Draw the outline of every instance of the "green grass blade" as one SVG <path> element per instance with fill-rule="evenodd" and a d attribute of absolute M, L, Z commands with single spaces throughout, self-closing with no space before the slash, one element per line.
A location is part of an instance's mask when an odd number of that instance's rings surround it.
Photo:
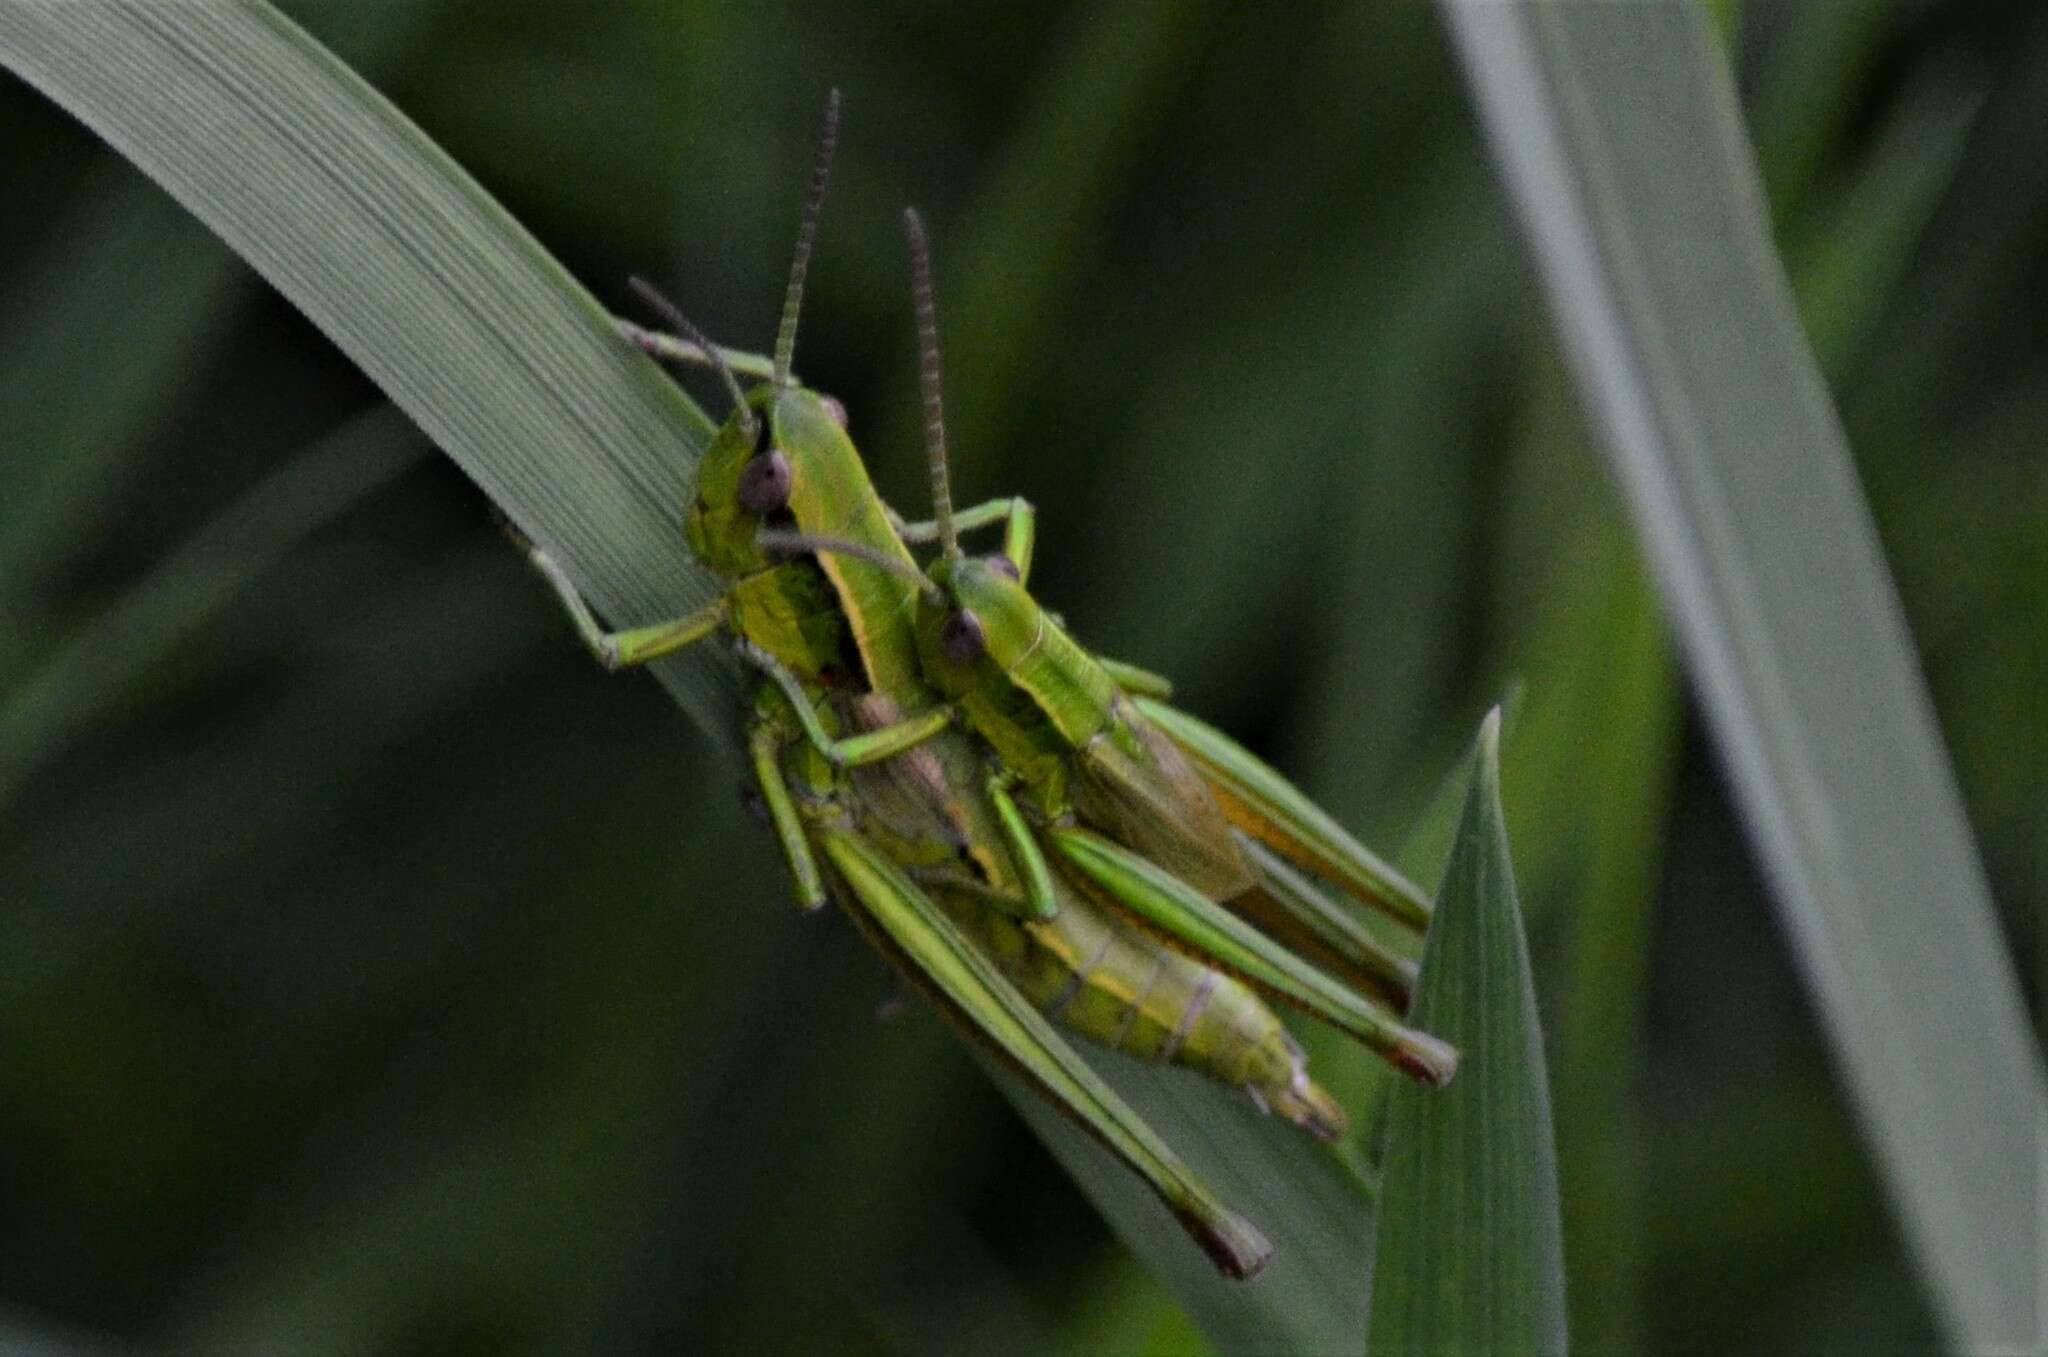
<path fill-rule="evenodd" d="M 1457 1045 L 1465 1055 L 1458 1078 L 1442 1092 L 1399 1086 L 1393 1089 L 1382 1173 L 1369 1350 L 1375 1354 L 1561 1352 L 1566 1346 L 1565 1298 L 1553 1135 L 1543 1048 L 1499 799 L 1499 712 L 1483 723 L 1474 770 L 1427 944 L 1411 1020 Z"/>
<path fill-rule="evenodd" d="M 1503 750 L 1503 808 L 1516 827 L 1518 895 L 1531 929 L 1550 944 L 1542 960 L 1565 1235 L 1572 1244 L 1571 1333 L 1588 1351 L 1633 1351 L 1645 1347 L 1644 1157 L 1651 1126 L 1641 1109 L 1653 915 L 1665 858 L 1684 731 L 1682 682 L 1658 599 L 1623 509 L 1585 439 L 1560 372 L 1533 387 L 1510 473 L 1508 501 L 1521 509 L 1504 537 L 1515 543 L 1500 560 L 1504 652 L 1521 660 L 1528 698 L 1523 717 Z"/>
<path fill-rule="evenodd" d="M 2040 1063 L 1891 584 L 1827 393 L 1801 334 L 1767 234 L 1756 171 L 1712 37 L 1692 6 L 1443 5 L 1530 238 L 1579 384 L 1624 486 L 1783 916 L 1918 1261 L 1956 1342 L 1970 1348 L 2023 1345 L 2038 1336 L 2039 1129 L 2048 1115 Z"/>
<path fill-rule="evenodd" d="M 86 123 L 199 217 L 325 331 L 524 531 L 548 545 L 604 617 L 621 625 L 676 615 L 709 599 L 713 584 L 685 549 L 678 524 L 684 487 L 710 423 L 658 370 L 615 335 L 605 311 L 518 225 L 394 107 L 267 4 L 39 3 L 0 5 L 0 61 Z M 658 666 L 662 679 L 709 732 L 730 737 L 717 660 L 705 652 Z"/>

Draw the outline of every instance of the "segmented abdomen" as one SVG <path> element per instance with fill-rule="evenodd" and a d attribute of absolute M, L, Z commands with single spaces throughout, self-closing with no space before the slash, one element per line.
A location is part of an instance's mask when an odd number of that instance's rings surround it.
<path fill-rule="evenodd" d="M 1016 890 L 1016 875 L 979 785 L 988 776 L 982 760 L 962 731 L 944 731 L 905 755 L 847 773 L 844 786 L 821 796 L 819 804 L 850 811 L 865 832 L 921 881 L 927 892 L 1033 1005 L 1071 1032 L 1143 1060 L 1181 1065 L 1242 1090 L 1263 1109 L 1328 1140 L 1342 1133 L 1348 1121 L 1341 1107 L 1309 1079 L 1304 1054 L 1262 999 L 1240 982 L 1168 946 L 1056 876 L 1057 911 L 1051 920 L 1022 922 L 979 891 L 946 884 L 936 874 L 948 867 L 983 887 Z M 870 693 L 853 704 L 852 725 L 872 730 L 900 718 L 892 702 Z"/>
<path fill-rule="evenodd" d="M 1022 922 L 966 892 L 934 891 L 935 897 L 1032 1003 L 1069 1031 L 1144 1061 L 1182 1065 L 1243 1090 L 1263 1108 L 1327 1140 L 1346 1128 L 1344 1110 L 1308 1078 L 1303 1052 L 1263 1000 L 1238 981 L 1158 942 L 1153 937 L 1074 892 L 1062 889 L 1058 914 L 1047 922 Z"/>

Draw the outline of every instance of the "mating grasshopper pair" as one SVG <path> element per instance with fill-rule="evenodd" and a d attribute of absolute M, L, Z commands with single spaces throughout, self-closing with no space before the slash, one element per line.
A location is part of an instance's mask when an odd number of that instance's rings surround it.
<path fill-rule="evenodd" d="M 1142 1176 L 1225 1273 L 1244 1278 L 1264 1266 L 1271 1249 L 1257 1229 L 1218 1200 L 1061 1036 L 1052 1023 L 1138 1057 L 1187 1066 L 1243 1090 L 1258 1106 L 1328 1140 L 1343 1132 L 1345 1112 L 1309 1079 L 1303 1054 L 1260 996 L 1278 997 L 1363 1041 L 1413 1077 L 1441 1085 L 1457 1064 L 1450 1047 L 1400 1022 L 1415 970 L 1297 868 L 1420 931 L 1429 903 L 1272 769 L 1214 730 L 1167 705 L 1164 680 L 1090 655 L 1028 594 L 1034 515 L 1022 500 L 1000 500 L 954 513 L 947 481 L 935 312 L 923 228 L 908 212 L 935 519 L 906 524 L 877 497 L 836 403 L 797 384 L 790 373 L 801 293 L 836 134 L 837 95 L 829 105 L 768 380 L 743 391 L 726 356 L 649 288 L 641 288 L 681 337 L 621 327 L 649 352 L 715 366 L 735 404 L 702 460 L 685 527 L 693 551 L 729 585 L 721 599 L 686 619 L 606 633 L 543 548 L 530 550 L 606 667 L 634 666 L 720 635 L 758 675 L 747 745 L 753 771 L 805 909 L 837 899 L 875 945 L 951 1016 Z M 1002 553 L 969 557 L 958 534 L 1002 524 Z M 921 568 L 909 547 L 929 542 L 939 554 Z"/>

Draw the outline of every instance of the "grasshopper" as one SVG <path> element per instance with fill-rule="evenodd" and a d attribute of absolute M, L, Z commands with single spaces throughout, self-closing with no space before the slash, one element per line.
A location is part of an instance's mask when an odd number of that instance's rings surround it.
<path fill-rule="evenodd" d="M 1041 841 L 1093 895 L 1253 986 L 1343 1030 L 1422 1082 L 1441 1085 L 1454 1073 L 1457 1053 L 1359 992 L 1376 992 L 1404 1008 L 1414 969 L 1294 870 L 1303 867 L 1419 930 L 1430 914 L 1422 893 L 1365 849 L 1280 774 L 1216 730 L 1165 704 L 1171 685 L 1132 666 L 1102 662 L 1073 640 L 1026 590 L 1033 516 L 1013 515 L 1002 554 L 975 558 L 962 551 L 958 534 L 971 524 L 952 511 L 942 405 L 942 377 L 928 243 L 915 211 L 905 217 L 911 252 L 934 519 L 899 530 L 907 540 L 935 540 L 941 549 L 919 582 L 913 631 L 923 674 L 992 749 L 997 769 L 989 790 L 1014 815 L 1013 785 L 1028 793 L 1032 825 L 1010 832 L 1018 853 L 1028 859 Z M 826 536 L 767 533 L 768 541 L 830 559 L 842 550 Z"/>
<path fill-rule="evenodd" d="M 1251 989 L 1127 925 L 1048 869 L 1025 818 L 945 703 L 924 683 L 913 623 L 924 579 L 870 482 L 835 402 L 797 385 L 791 373 L 800 294 L 835 137 L 836 95 L 829 106 L 771 366 L 753 390 L 741 390 L 733 362 L 651 289 L 640 289 L 680 333 L 680 338 L 621 326 L 627 337 L 657 356 L 705 362 L 718 370 L 735 406 L 703 457 L 684 527 L 693 550 L 729 584 L 723 597 L 691 617 L 607 633 L 543 547 L 529 546 L 530 557 L 559 594 L 585 643 L 608 669 L 638 665 L 720 636 L 759 674 L 746 748 L 764 803 L 805 909 L 837 899 L 869 938 L 956 1021 L 1140 1174 L 1226 1274 L 1251 1276 L 1271 1252 L 1258 1230 L 1218 1201 L 1056 1032 L 1046 1018 L 1137 1056 L 1186 1065 L 1241 1088 L 1260 1106 L 1328 1139 L 1343 1130 L 1344 1111 L 1308 1079 L 1301 1050 Z M 1031 510 L 1020 501 L 995 501 L 958 516 L 972 526 L 1005 522 L 1007 549 L 1028 563 Z M 835 551 L 791 554 L 773 546 L 781 526 L 836 542 Z"/>

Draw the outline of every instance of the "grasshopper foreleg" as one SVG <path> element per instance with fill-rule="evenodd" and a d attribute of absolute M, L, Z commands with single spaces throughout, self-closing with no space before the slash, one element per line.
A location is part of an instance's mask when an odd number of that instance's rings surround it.
<path fill-rule="evenodd" d="M 1020 582 L 1027 581 L 1035 543 L 1035 507 L 1022 497 L 998 498 L 958 512 L 954 516 L 955 531 L 965 532 L 1000 522 L 1005 526 L 1003 555 L 1016 566 Z M 892 524 L 905 544 L 926 544 L 936 541 L 939 535 L 936 520 L 907 523 L 890 510 Z"/>
<path fill-rule="evenodd" d="M 833 737 L 820 723 L 811 697 L 805 690 L 801 680 L 776 658 L 743 637 L 734 643 L 737 653 L 773 681 L 786 698 L 804 734 L 824 758 L 836 767 L 859 767 L 894 757 L 924 742 L 951 723 L 955 714 L 951 706 L 939 706 L 887 726 L 844 737 Z"/>
<path fill-rule="evenodd" d="M 620 631 L 605 630 L 559 564 L 538 545 L 527 546 L 528 559 L 549 583 L 571 618 L 583 643 L 608 671 L 637 666 L 687 648 L 714 633 L 727 619 L 730 605 L 722 598 L 685 617 Z"/>

